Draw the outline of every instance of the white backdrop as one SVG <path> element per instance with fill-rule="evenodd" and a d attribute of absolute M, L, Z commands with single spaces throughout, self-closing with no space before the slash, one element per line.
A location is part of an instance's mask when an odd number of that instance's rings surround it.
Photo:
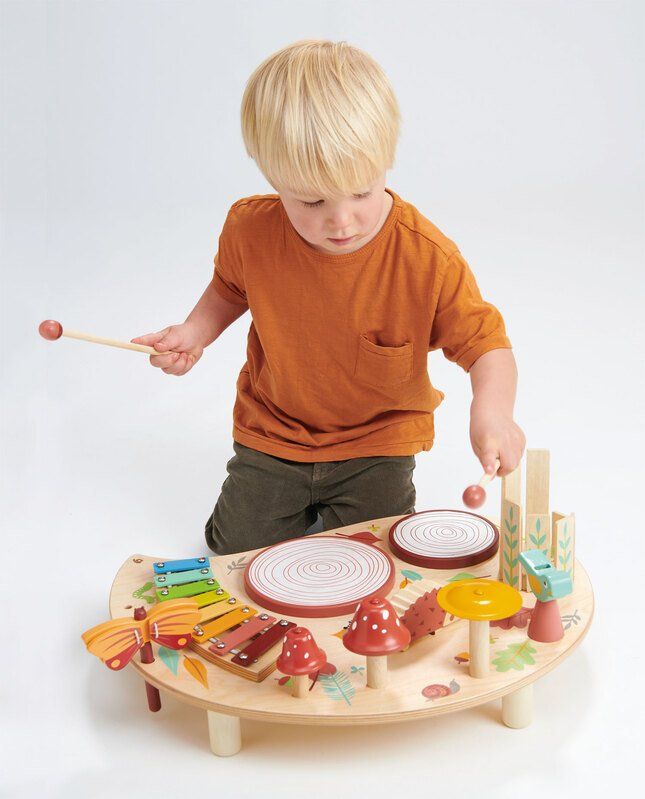
<path fill-rule="evenodd" d="M 2 600 L 5 611 L 0 762 L 1 796 L 108 797 L 154 792 L 302 797 L 302 779 L 320 795 L 349 791 L 349 779 L 370 799 L 429 790 L 455 796 L 601 795 L 634 772 L 644 653 L 640 634 L 643 545 L 641 509 L 643 369 L 643 13 L 637 2 L 340 2 L 5 2 L 2 7 Z M 578 553 L 596 590 L 597 615 L 582 648 L 536 686 L 536 723 L 522 732 L 498 725 L 494 706 L 395 727 L 317 730 L 246 723 L 241 755 L 218 761 L 208 752 L 205 714 L 168 698 L 155 718 L 145 711 L 141 683 L 131 669 L 114 676 L 84 650 L 79 633 L 107 617 L 107 594 L 116 568 L 134 551 L 169 558 L 203 554 L 203 524 L 217 498 L 230 448 L 235 378 L 244 359 L 248 315 L 228 330 L 187 377 L 174 379 L 152 369 L 142 355 L 65 340 L 50 345 L 37 336 L 37 323 L 47 317 L 97 334 L 126 339 L 184 319 L 210 278 L 217 239 L 228 206 L 241 196 L 272 191 L 243 149 L 238 111 L 245 82 L 260 60 L 292 41 L 308 37 L 344 39 L 370 52 L 385 67 L 405 118 L 396 164 L 386 183 L 460 245 L 484 292 L 503 311 L 521 374 L 517 416 L 531 445 L 552 452 L 552 507 L 578 515 Z M 459 506 L 460 491 L 481 474 L 468 442 L 469 377 L 437 353 L 429 359 L 433 381 L 446 392 L 434 450 L 417 456 L 418 508 Z M 499 487 L 493 487 L 484 512 L 498 514 Z"/>

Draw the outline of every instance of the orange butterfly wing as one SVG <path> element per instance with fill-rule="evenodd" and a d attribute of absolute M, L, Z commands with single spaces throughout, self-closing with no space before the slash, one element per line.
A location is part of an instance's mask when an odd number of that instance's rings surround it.
<path fill-rule="evenodd" d="M 193 600 L 178 599 L 180 600 L 171 600 L 161 603 L 150 611 L 147 618 L 150 639 L 161 645 L 174 649 L 179 649 L 187 646 L 190 642 L 194 626 L 199 622 L 200 615 L 197 603 Z"/>
<path fill-rule="evenodd" d="M 131 618 L 121 618 L 99 624 L 81 635 L 89 651 L 98 657 L 112 670 L 120 670 L 128 663 L 136 652 L 149 640 L 146 628 L 145 621 L 136 621 Z"/>

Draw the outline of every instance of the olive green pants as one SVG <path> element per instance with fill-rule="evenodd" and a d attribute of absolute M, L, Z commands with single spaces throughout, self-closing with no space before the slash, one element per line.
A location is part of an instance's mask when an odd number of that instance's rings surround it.
<path fill-rule="evenodd" d="M 321 515 L 325 530 L 383 517 L 413 513 L 416 495 L 412 479 L 415 462 L 415 456 L 389 456 L 367 457 L 331 462 L 304 463 L 274 457 L 234 442 L 235 455 L 227 464 L 228 474 L 213 512 L 205 527 L 206 544 L 218 555 L 241 552 L 263 547 L 303 535 Z"/>

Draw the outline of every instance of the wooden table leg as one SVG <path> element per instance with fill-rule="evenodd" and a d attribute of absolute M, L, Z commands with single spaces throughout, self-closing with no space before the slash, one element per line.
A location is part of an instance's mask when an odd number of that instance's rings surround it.
<path fill-rule="evenodd" d="M 207 710 L 210 746 L 213 753 L 219 756 L 230 756 L 239 752 L 241 748 L 241 725 L 239 716 L 223 714 Z"/>
<path fill-rule="evenodd" d="M 508 694 L 502 697 L 502 720 L 505 725 L 512 728 L 519 729 L 526 727 L 531 724 L 533 717 L 533 683 Z"/>

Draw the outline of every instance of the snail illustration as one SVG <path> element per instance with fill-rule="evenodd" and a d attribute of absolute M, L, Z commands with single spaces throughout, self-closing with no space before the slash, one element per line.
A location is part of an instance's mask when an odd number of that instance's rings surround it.
<path fill-rule="evenodd" d="M 441 684 L 432 684 L 427 686 L 422 690 L 422 694 L 426 699 L 431 700 L 439 699 L 457 692 L 460 690 L 460 685 L 453 679 L 448 686 Z"/>

